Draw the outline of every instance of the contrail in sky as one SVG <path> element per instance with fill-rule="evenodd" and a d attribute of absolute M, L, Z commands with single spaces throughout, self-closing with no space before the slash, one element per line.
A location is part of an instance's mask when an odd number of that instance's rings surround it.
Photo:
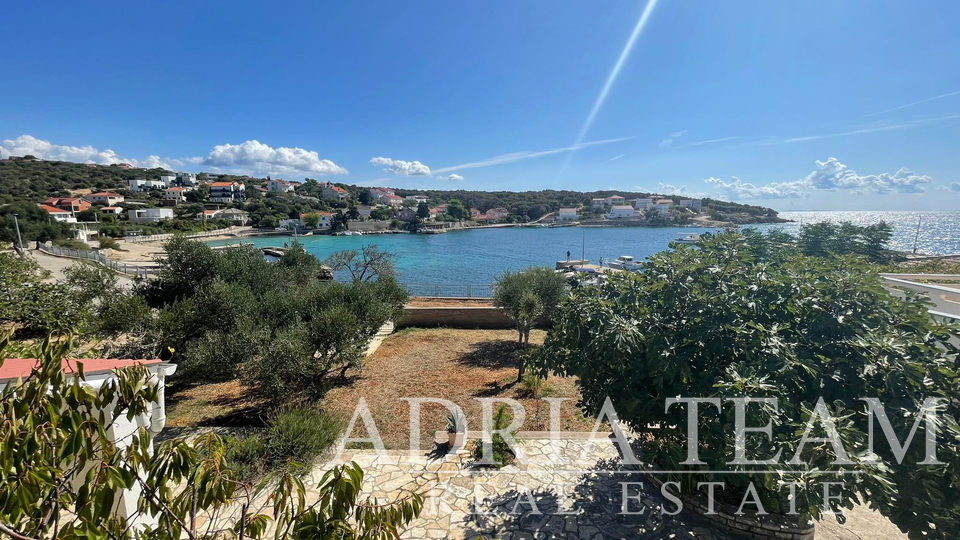
<path fill-rule="evenodd" d="M 865 115 L 864 118 L 874 116 L 891 112 L 914 106 L 920 104 L 940 99 L 957 95 L 960 95 L 960 91 L 953 92 L 929 98 L 924 99 L 904 105 L 878 112 Z"/>
<path fill-rule="evenodd" d="M 579 146 L 585 138 L 596 117 L 602 108 L 607 97 L 636 42 L 643 30 L 658 0 L 648 0 L 647 4 L 606 81 L 576 139 L 573 146 Z M 561 174 L 566 169 L 573 154 L 567 155 Z"/>

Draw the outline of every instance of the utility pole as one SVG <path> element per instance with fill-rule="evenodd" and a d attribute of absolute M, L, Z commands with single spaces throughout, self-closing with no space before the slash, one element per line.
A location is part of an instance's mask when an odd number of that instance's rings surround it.
<path fill-rule="evenodd" d="M 17 236 L 20 257 L 22 258 L 26 255 L 23 252 L 23 247 L 22 240 L 19 228 L 18 219 L 18 214 L 13 214 Z"/>
<path fill-rule="evenodd" d="M 915 240 L 913 250 L 913 254 L 917 254 L 918 244 L 918 239 L 920 231 L 922 220 L 922 213 L 918 218 L 918 223 L 915 235 Z"/>

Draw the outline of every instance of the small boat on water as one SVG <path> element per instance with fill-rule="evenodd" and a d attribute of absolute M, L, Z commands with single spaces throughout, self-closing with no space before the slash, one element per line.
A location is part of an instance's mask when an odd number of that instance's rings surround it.
<path fill-rule="evenodd" d="M 628 271 L 632 271 L 640 269 L 643 265 L 635 260 L 633 256 L 621 255 L 615 260 L 608 263 L 609 268 L 618 269 Z"/>
<path fill-rule="evenodd" d="M 692 244 L 699 242 L 701 238 L 699 234 L 690 234 L 688 235 L 684 235 L 676 239 L 675 242 L 679 243 Z"/>

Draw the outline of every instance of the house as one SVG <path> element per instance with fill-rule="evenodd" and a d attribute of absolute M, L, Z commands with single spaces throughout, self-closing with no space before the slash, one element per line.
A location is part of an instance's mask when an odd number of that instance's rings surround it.
<path fill-rule="evenodd" d="M 641 211 L 646 210 L 654 205 L 654 200 L 651 198 L 638 198 L 633 200 L 633 205 L 636 210 Z"/>
<path fill-rule="evenodd" d="M 90 208 L 91 204 L 86 199 L 73 197 L 67 198 L 62 198 L 52 197 L 42 202 L 42 205 L 46 205 L 70 212 L 71 214 L 84 211 Z"/>
<path fill-rule="evenodd" d="M 421 195 L 410 195 L 405 197 L 404 196 L 404 201 L 408 203 L 413 203 L 411 204 L 417 205 L 421 202 L 425 203 L 429 202 L 429 198 L 425 196 Z"/>
<path fill-rule="evenodd" d="M 623 205 L 625 202 L 625 198 L 621 196 L 617 195 L 612 195 L 604 199 L 605 205 L 609 206 L 618 205 Z"/>
<path fill-rule="evenodd" d="M 176 185 L 177 176 L 174 173 L 169 175 L 161 175 L 159 179 L 167 185 L 167 186 L 171 186 Z"/>
<path fill-rule="evenodd" d="M 605 206 L 606 204 L 606 199 L 602 198 L 592 198 L 591 200 L 591 204 L 592 208 L 601 208 Z"/>
<path fill-rule="evenodd" d="M 111 192 L 98 192 L 87 196 L 86 199 L 95 204 L 103 204 L 107 206 L 112 206 L 124 201 L 124 197 L 119 194 Z"/>
<path fill-rule="evenodd" d="M 378 203 L 390 206 L 396 208 L 402 207 L 404 203 L 404 199 L 403 198 L 393 194 L 384 194 L 378 199 Z"/>
<path fill-rule="evenodd" d="M 653 208 L 661 214 L 661 215 L 669 213 L 670 209 L 673 207 L 673 203 L 672 199 L 658 199 L 654 201 Z"/>
<path fill-rule="evenodd" d="M 218 219 L 230 222 L 232 224 L 241 226 L 246 224 L 248 220 L 248 213 L 238 209 L 231 208 L 218 211 L 215 215 L 215 219 Z"/>
<path fill-rule="evenodd" d="M 198 184 L 197 175 L 194 173 L 184 172 L 180 172 L 176 174 L 175 184 L 184 187 L 195 188 Z"/>
<path fill-rule="evenodd" d="M 402 209 L 398 214 L 398 218 L 402 221 L 411 222 L 415 220 L 417 215 L 417 209 L 407 207 Z"/>
<path fill-rule="evenodd" d="M 626 205 L 613 205 L 609 213 L 606 215 L 607 219 L 628 219 L 636 216 L 636 210 L 632 206 Z"/>
<path fill-rule="evenodd" d="M 386 195 L 395 195 L 395 191 L 389 188 L 375 187 L 368 190 L 370 197 L 374 200 L 378 200 L 381 196 Z"/>
<path fill-rule="evenodd" d="M 577 208 L 560 208 L 557 217 L 557 221 L 574 221 L 578 220 L 580 216 L 577 212 Z"/>
<path fill-rule="evenodd" d="M 161 176 L 161 180 L 133 179 L 128 180 L 129 188 L 131 192 L 143 192 L 166 189 L 170 185 Z"/>
<path fill-rule="evenodd" d="M 488 210 L 482 214 L 474 215 L 470 218 L 476 221 L 495 222 L 505 218 L 509 215 L 509 211 L 501 207 Z M 473 209 L 471 209 L 471 214 L 473 214 Z"/>
<path fill-rule="evenodd" d="M 119 168 L 127 170 L 135 168 L 130 164 L 126 163 L 121 163 L 117 165 Z"/>
<path fill-rule="evenodd" d="M 333 214 L 328 212 L 311 212 L 300 214 L 300 218 L 281 220 L 279 223 L 280 226 L 291 230 L 296 229 L 301 229 L 306 228 L 306 217 L 310 214 L 318 214 L 320 218 L 317 225 L 317 229 L 330 229 Z"/>
<path fill-rule="evenodd" d="M 158 399 L 143 414 L 132 416 L 111 409 L 102 411 L 102 417 L 114 419 L 106 428 L 105 433 L 121 452 L 131 444 L 133 437 L 141 428 L 145 428 L 150 437 L 144 443 L 152 453 L 152 438 L 157 436 L 165 426 L 165 379 L 176 372 L 177 366 L 157 359 L 63 359 L 62 368 L 67 378 L 73 378 L 82 366 L 84 375 L 82 385 L 97 393 L 105 385 L 114 383 L 117 377 L 115 370 L 142 365 L 149 373 L 147 384 L 156 385 Z M 146 524 L 151 520 L 138 512 L 138 503 L 143 495 L 137 482 L 133 482 L 132 487 L 120 490 L 115 500 L 114 505 L 117 519 L 137 525 Z M 39 362 L 32 358 L 7 358 L 0 367 L 0 390 L 31 377 Z"/>
<path fill-rule="evenodd" d="M 76 223 L 77 221 L 73 213 L 73 212 L 45 204 L 40 204 L 39 207 L 50 215 L 50 217 L 56 221 L 64 223 Z"/>
<path fill-rule="evenodd" d="M 173 209 L 167 208 L 142 208 L 138 209 L 132 209 L 128 210 L 128 217 L 129 221 L 134 223 L 143 222 L 158 222 L 171 219 L 174 217 Z"/>
<path fill-rule="evenodd" d="M 105 214 L 118 215 L 122 214 L 124 208 L 113 206 L 106 207 L 100 207 L 100 211 Z"/>
<path fill-rule="evenodd" d="M 265 184 L 267 191 L 272 192 L 287 192 L 292 193 L 295 189 L 295 183 L 285 181 L 281 179 L 277 179 L 275 180 L 268 180 Z"/>
<path fill-rule="evenodd" d="M 210 201 L 218 203 L 230 203 L 236 201 L 242 201 L 244 198 L 244 185 L 238 182 L 215 182 L 210 185 Z"/>
<path fill-rule="evenodd" d="M 373 207 L 368 205 L 358 205 L 356 208 L 359 214 L 363 218 L 370 218 Z"/>
<path fill-rule="evenodd" d="M 684 199 L 679 202 L 680 207 L 688 208 L 697 212 L 700 212 L 702 209 L 702 203 L 701 199 Z"/>
<path fill-rule="evenodd" d="M 324 199 L 333 201 L 346 202 L 349 197 L 349 193 L 344 189 L 329 182 L 323 182 L 319 184 L 321 188 L 321 194 Z"/>
<path fill-rule="evenodd" d="M 186 201 L 186 193 L 191 189 L 183 187 L 171 187 L 166 189 L 165 188 L 164 198 L 165 204 L 177 205 Z"/>

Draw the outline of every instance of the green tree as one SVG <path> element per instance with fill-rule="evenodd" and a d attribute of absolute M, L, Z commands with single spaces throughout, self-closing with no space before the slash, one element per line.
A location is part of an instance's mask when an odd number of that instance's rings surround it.
<path fill-rule="evenodd" d="M 456 220 L 460 221 L 469 219 L 470 215 L 469 209 L 458 199 L 451 199 L 447 204 L 447 208 L 446 213 Z"/>
<path fill-rule="evenodd" d="M 430 218 L 429 205 L 425 202 L 420 202 L 417 207 L 416 216 L 418 219 L 423 220 Z"/>
<path fill-rule="evenodd" d="M 159 399 L 158 388 L 149 382 L 150 375 L 143 366 L 116 371 L 116 377 L 97 388 L 87 387 L 82 370 L 74 376 L 65 375 L 60 364 L 72 346 L 69 340 L 56 343 L 46 340 L 35 354 L 40 363 L 25 383 L 5 385 L 0 391 L 0 468 L 0 535 L 21 540 L 82 538 L 162 540 L 232 538 L 310 539 L 314 538 L 393 539 L 422 510 L 422 498 L 417 494 L 383 506 L 360 498 L 363 470 L 355 464 L 334 467 L 319 480 L 319 496 L 308 498 L 305 482 L 292 472 L 282 472 L 255 485 L 244 484 L 227 465 L 225 442 L 216 435 L 206 435 L 193 442 L 177 439 L 152 447 L 149 434 L 143 427 L 119 446 L 108 427 L 123 415 L 129 419 L 144 416 Z M 150 518 L 157 524 L 138 527 L 134 520 L 119 519 L 114 510 L 118 495 L 127 491 L 138 494 L 137 515 Z M 10 339 L 8 335 L 0 337 L 0 366 Z"/>
<path fill-rule="evenodd" d="M 504 311 L 515 322 L 518 333 L 518 345 L 528 345 L 530 332 L 540 317 L 550 318 L 554 310 L 568 290 L 566 280 L 559 274 L 547 268 L 530 268 L 517 273 L 505 272 L 495 283 L 493 299 L 494 305 Z M 525 369 L 525 362 L 521 356 L 517 380 L 522 380 Z"/>
<path fill-rule="evenodd" d="M 392 253 L 380 250 L 376 244 L 363 245 L 360 251 L 354 250 L 346 250 L 335 252 L 325 262 L 336 272 L 347 272 L 353 282 L 360 282 L 389 278 L 394 278 L 396 274 L 394 263 L 395 257 Z"/>
<path fill-rule="evenodd" d="M 303 216 L 302 220 L 305 226 L 310 229 L 316 229 L 319 224 L 321 219 L 321 215 L 315 212 L 311 212 Z"/>
<path fill-rule="evenodd" d="M 597 413 L 609 395 L 621 420 L 634 430 L 644 458 L 669 471 L 683 470 L 687 450 L 687 409 L 683 406 L 664 407 L 669 398 L 776 398 L 778 409 L 759 403 L 747 410 L 746 426 L 771 425 L 771 436 L 753 434 L 737 443 L 733 405 L 724 400 L 722 412 L 700 406 L 698 456 L 712 472 L 666 476 L 692 493 L 702 481 L 726 482 L 725 497 L 740 502 L 750 481 L 766 511 L 784 514 L 793 502 L 801 516 L 820 517 L 825 482 L 844 481 L 842 495 L 829 506 L 836 512 L 864 499 L 914 538 L 951 538 L 960 518 L 960 493 L 951 487 L 960 481 L 960 426 L 957 422 L 958 350 L 955 340 L 960 326 L 934 322 L 920 298 L 890 296 L 868 262 L 849 256 L 810 257 L 795 252 L 782 254 L 759 235 L 730 232 L 705 237 L 698 247 L 680 246 L 653 256 L 639 272 L 614 276 L 604 286 L 577 288 L 554 315 L 554 325 L 537 360 L 540 369 L 577 377 L 586 412 Z M 889 445 L 878 439 L 873 448 L 879 463 L 871 463 L 866 443 L 874 420 L 861 398 L 879 398 L 898 437 L 911 431 L 926 398 L 943 398 L 938 413 L 942 465 L 923 465 L 926 447 L 915 439 L 901 463 Z M 797 444 L 819 402 L 832 417 L 851 464 L 839 466 L 840 451 L 831 444 Z M 781 449 L 784 455 L 776 463 L 751 466 L 752 474 L 729 466 L 737 446 L 749 449 L 749 459 L 767 459 Z M 839 467 L 857 476 L 809 475 L 807 470 L 834 471 Z M 799 482 L 792 502 L 780 482 Z M 824 424 L 817 421 L 810 436 L 825 436 Z M 919 422 L 915 438 L 923 441 L 927 425 Z M 801 466 L 786 466 L 795 456 Z"/>

